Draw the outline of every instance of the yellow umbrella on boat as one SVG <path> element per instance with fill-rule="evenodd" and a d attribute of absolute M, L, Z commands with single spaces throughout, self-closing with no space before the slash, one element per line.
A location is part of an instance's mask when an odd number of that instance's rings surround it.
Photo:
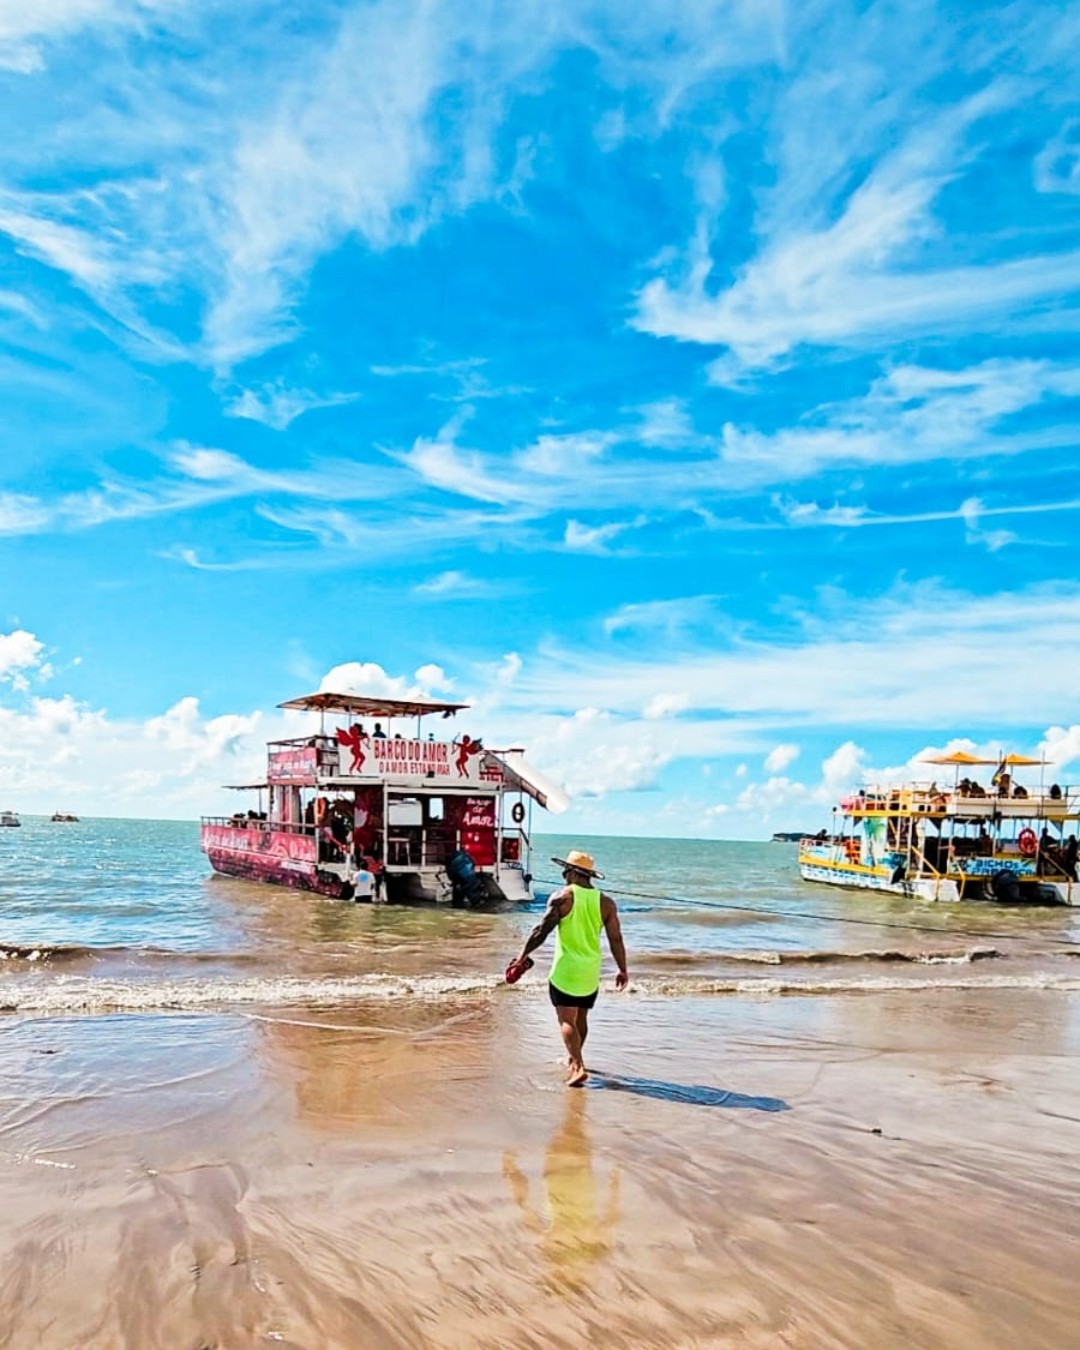
<path fill-rule="evenodd" d="M 954 790 L 959 787 L 959 767 L 984 766 L 994 766 L 998 764 L 998 760 L 984 758 L 970 754 L 961 750 L 957 750 L 941 756 L 926 757 L 922 762 L 955 766 L 956 771 L 954 777 Z"/>
<path fill-rule="evenodd" d="M 955 751 L 946 755 L 926 757 L 923 762 L 961 766 L 990 765 L 997 765 L 1000 761 L 996 759 L 988 759 L 975 756 L 963 751 Z"/>
<path fill-rule="evenodd" d="M 1044 759 L 1028 757 L 1023 755 L 1015 754 L 1011 754 L 1003 757 L 1000 763 L 1007 766 L 1035 766 L 1047 763 Z"/>

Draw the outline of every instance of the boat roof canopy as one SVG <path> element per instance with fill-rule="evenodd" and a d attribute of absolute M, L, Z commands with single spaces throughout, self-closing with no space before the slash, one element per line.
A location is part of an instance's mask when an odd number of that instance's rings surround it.
<path fill-rule="evenodd" d="M 359 716 L 380 717 L 417 717 L 436 714 L 449 717 L 470 705 L 429 700 L 400 700 L 362 696 L 352 694 L 322 691 L 289 700 L 278 705 L 282 709 L 289 709 L 324 712 L 340 712 Z"/>
<path fill-rule="evenodd" d="M 526 762 L 521 751 L 516 749 L 489 754 L 488 758 L 497 762 L 504 772 L 504 780 L 512 790 L 519 790 L 530 796 L 541 806 L 553 814 L 560 814 L 568 808 L 570 801 L 562 789 Z"/>

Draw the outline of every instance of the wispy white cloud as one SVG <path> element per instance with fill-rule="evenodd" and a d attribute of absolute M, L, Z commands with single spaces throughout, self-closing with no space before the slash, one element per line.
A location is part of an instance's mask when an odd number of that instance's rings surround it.
<path fill-rule="evenodd" d="M 628 530 L 639 528 L 646 523 L 644 517 L 639 517 L 632 521 L 609 522 L 593 526 L 587 525 L 575 519 L 570 519 L 566 523 L 563 539 L 563 547 L 570 552 L 606 555 L 612 553 L 611 544 Z"/>
<path fill-rule="evenodd" d="M 137 26 L 156 13 L 180 7 L 182 0 L 49 0 L 45 3 L 34 4 L 19 0 L 0 0 L 0 68 L 28 74 L 43 68 L 47 43 L 71 36 L 87 28 L 105 26 Z"/>
<path fill-rule="evenodd" d="M 896 366 L 877 379 L 866 396 L 818 408 L 801 424 L 788 425 L 771 434 L 724 425 L 719 453 L 725 465 L 738 472 L 745 484 L 808 477 L 837 465 L 898 465 L 942 459 L 975 458 L 1072 445 L 1076 434 L 1066 411 L 1060 425 L 1030 429 L 1009 425 L 1013 415 L 1080 395 L 1080 368 L 1045 361 L 994 359 L 966 369 L 947 370 L 910 366 Z"/>
<path fill-rule="evenodd" d="M 653 721 L 676 715 L 686 710 L 689 706 L 690 701 L 688 695 L 682 692 L 655 693 L 647 702 L 642 709 L 642 717 L 647 721 Z"/>
<path fill-rule="evenodd" d="M 471 576 L 460 570 L 452 569 L 443 572 L 419 584 L 414 588 L 417 595 L 433 598 L 454 600 L 490 597 L 500 594 L 504 589 L 492 581 Z"/>
<path fill-rule="evenodd" d="M 1080 194 L 1080 118 L 1070 118 L 1047 143 L 1036 157 L 1034 164 L 1034 182 L 1040 192 L 1050 193 Z"/>
<path fill-rule="evenodd" d="M 1080 588 L 1070 583 L 1048 584 L 982 598 L 930 583 L 897 586 L 890 594 L 863 599 L 820 592 L 810 609 L 787 606 L 788 620 L 798 624 L 798 634 L 772 638 L 743 631 L 714 649 L 666 644 L 663 655 L 647 656 L 590 650 L 587 661 L 571 650 L 551 649 L 524 668 L 514 688 L 521 700 L 558 703 L 560 689 L 572 688 L 580 701 L 617 715 L 634 717 L 658 689 L 680 689 L 697 712 L 720 711 L 760 733 L 766 725 L 777 731 L 810 725 L 917 729 L 932 705 L 936 718 L 953 722 L 959 729 L 974 724 L 1013 727 L 1059 719 L 1072 707 L 1071 664 L 1080 658 Z M 686 722 L 702 748 L 710 744 L 707 722 Z M 1005 652 L 1009 660 L 988 659 L 988 654 Z"/>
<path fill-rule="evenodd" d="M 604 632 L 609 635 L 636 631 L 662 634 L 669 638 L 705 623 L 716 624 L 716 602 L 719 597 L 712 595 L 699 595 L 665 600 L 625 603 L 603 621 Z"/>
<path fill-rule="evenodd" d="M 966 525 L 966 541 L 970 544 L 981 545 L 993 554 L 1002 548 L 1017 541 L 1017 537 L 1013 532 L 1006 530 L 985 530 L 981 527 L 982 503 L 976 498 L 969 498 L 960 506 L 960 515 Z"/>
<path fill-rule="evenodd" d="M 725 248 L 722 269 L 695 232 L 641 291 L 636 322 L 646 332 L 730 349 L 712 367 L 717 383 L 740 385 L 742 371 L 782 364 L 803 344 L 864 348 L 903 337 L 992 330 L 1037 308 L 1050 323 L 1062 296 L 1080 287 L 1080 252 L 1056 249 L 1050 237 L 1021 252 L 992 244 L 959 251 L 943 247 L 948 189 L 974 171 L 994 137 L 985 130 L 1006 112 L 1029 107 L 1034 87 L 1052 97 L 1058 81 L 1074 78 L 1076 64 L 1065 56 L 1072 22 L 1062 14 L 1022 7 L 999 46 L 940 24 L 934 5 L 910 5 L 902 16 L 878 4 L 858 11 L 841 4 L 792 17 L 798 30 L 799 56 L 772 109 L 764 150 L 772 178 L 754 197 L 756 247 L 742 263 Z M 1068 178 L 1071 161 L 1052 144 L 1040 159 L 1041 183 Z M 964 65 L 973 75 L 968 82 L 953 81 L 953 102 L 943 102 L 939 81 Z"/>
<path fill-rule="evenodd" d="M 970 542 L 986 542 L 981 534 L 995 535 L 999 532 L 970 532 L 970 524 L 987 517 L 1035 516 L 1080 510 L 1080 498 L 1038 503 L 1024 502 L 1002 505 L 988 506 L 978 498 L 969 498 L 954 509 L 903 514 L 875 512 L 861 505 L 832 505 L 824 508 L 815 502 L 799 502 L 777 499 L 775 505 L 786 522 L 791 526 L 851 529 L 869 527 L 916 526 L 935 522 L 961 521 L 969 525 L 969 533 L 981 533 L 979 538 L 972 538 Z M 1001 533 L 1013 535 L 1009 530 Z"/>
<path fill-rule="evenodd" d="M 513 466 L 518 472 L 541 477 L 567 479 L 580 474 L 586 466 L 598 460 L 619 438 L 618 433 L 589 431 L 584 433 L 552 434 L 541 435 L 535 442 L 513 456 Z"/>
<path fill-rule="evenodd" d="M 24 295 L 8 290 L 0 290 L 0 309 L 27 319 L 36 327 L 40 329 L 47 327 L 47 322 L 40 310 Z"/>
<path fill-rule="evenodd" d="M 339 393 L 317 394 L 309 390 L 287 387 L 279 382 L 256 389 L 246 388 L 225 403 L 225 412 L 230 416 L 248 419 L 260 422 L 276 430 L 284 430 L 305 412 L 344 405 L 355 401 L 360 395 L 353 393 Z"/>
<path fill-rule="evenodd" d="M 642 406 L 638 411 L 641 421 L 635 437 L 643 445 L 665 449 L 680 449 L 700 442 L 700 437 L 695 429 L 690 411 L 686 403 L 682 400 L 671 398 Z"/>
<path fill-rule="evenodd" d="M 20 251 L 28 254 L 67 274 L 90 291 L 101 290 L 113 278 L 113 263 L 104 256 L 102 247 L 88 232 L 39 215 L 13 209 L 0 198 L 0 232 L 13 240 Z"/>

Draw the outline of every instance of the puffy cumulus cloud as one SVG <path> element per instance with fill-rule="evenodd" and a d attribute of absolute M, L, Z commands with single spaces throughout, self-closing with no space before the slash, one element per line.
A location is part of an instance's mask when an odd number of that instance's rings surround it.
<path fill-rule="evenodd" d="M 559 723 L 544 748 L 543 766 L 557 782 L 561 783 L 571 798 L 593 798 L 619 791 L 639 791 L 653 787 L 661 770 L 672 758 L 670 747 L 656 744 L 651 735 L 638 724 L 619 721 L 603 710 L 591 707 L 579 710 Z"/>
<path fill-rule="evenodd" d="M 56 699 L 34 698 L 21 708 L 0 707 L 0 735 L 6 750 L 0 770 L 0 788 L 18 789 L 20 807 L 28 812 L 56 810 L 57 801 L 80 814 L 180 818 L 233 808 L 219 786 L 225 778 L 251 780 L 261 776 L 265 764 L 263 738 L 253 736 L 261 718 L 259 713 L 202 719 L 195 698 L 183 699 L 166 712 L 145 722 L 110 718 L 108 714 L 65 695 Z"/>
<path fill-rule="evenodd" d="M 426 699 L 434 696 L 434 691 L 447 689 L 450 685 L 442 668 L 432 664 L 419 667 L 411 680 L 406 676 L 391 676 L 381 665 L 371 662 L 350 662 L 336 666 L 326 673 L 319 685 L 319 692 L 346 693 L 364 697 L 407 700 Z"/>
<path fill-rule="evenodd" d="M 25 691 L 29 686 L 29 674 L 35 674 L 42 678 L 48 678 L 52 673 L 51 666 L 43 659 L 44 645 L 34 634 L 22 629 L 17 629 L 5 634 L 0 634 L 0 681 L 9 682 L 16 690 Z"/>
<path fill-rule="evenodd" d="M 418 668 L 415 673 L 415 678 L 421 686 L 433 690 L 447 690 L 453 687 L 453 681 L 448 678 L 443 668 L 435 664 L 427 664 Z"/>
<path fill-rule="evenodd" d="M 803 783 L 778 775 L 771 777 L 763 783 L 751 783 L 736 798 L 735 807 L 737 811 L 762 821 L 769 821 L 778 816 L 785 815 L 790 807 L 821 801 L 821 790 L 812 788 Z"/>
<path fill-rule="evenodd" d="M 765 758 L 764 765 L 766 772 L 773 774 L 780 773 L 792 763 L 798 756 L 800 752 L 798 746 L 792 743 L 781 743 L 773 748 Z"/>
<path fill-rule="evenodd" d="M 821 762 L 821 778 L 816 782 L 798 781 L 775 771 L 766 781 L 748 784 L 736 797 L 733 813 L 744 817 L 751 835 L 757 833 L 762 825 L 791 820 L 793 812 L 812 808 L 816 811 L 831 807 L 855 785 L 864 780 L 868 772 L 866 751 L 851 741 L 846 741 Z M 785 759 L 784 755 L 793 750 L 798 754 L 798 748 L 791 745 L 780 745 L 766 759 L 767 771 L 770 759 L 784 760 L 784 765 L 791 763 L 794 756 Z"/>
<path fill-rule="evenodd" d="M 862 779 L 866 772 L 867 752 L 850 740 L 840 745 L 822 764 L 822 788 L 830 794 L 843 792 Z"/>
<path fill-rule="evenodd" d="M 1049 727 L 1036 753 L 1045 756 L 1048 766 L 1065 767 L 1080 758 L 1080 724 L 1072 724 L 1068 727 L 1056 726 Z"/>
<path fill-rule="evenodd" d="M 147 721 L 143 730 L 147 740 L 159 743 L 183 756 L 182 772 L 189 773 L 201 766 L 211 764 L 228 757 L 237 757 L 248 745 L 248 740 L 258 728 L 261 718 L 259 711 L 249 715 L 226 714 L 206 720 L 200 715 L 198 698 L 189 696 L 180 700 L 163 714 Z"/>
<path fill-rule="evenodd" d="M 29 767 L 32 762 L 47 762 L 53 757 L 70 758 L 72 744 L 81 736 L 99 731 L 105 724 L 104 714 L 79 704 L 69 694 L 59 698 L 33 698 L 26 712 L 0 707 L 0 731 L 3 735 L 7 756 L 16 759 L 25 755 L 25 766 Z"/>

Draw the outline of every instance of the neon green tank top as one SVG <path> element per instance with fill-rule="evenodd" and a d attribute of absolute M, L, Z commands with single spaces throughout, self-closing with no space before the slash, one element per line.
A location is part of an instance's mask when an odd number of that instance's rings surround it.
<path fill-rule="evenodd" d="M 563 993 L 577 997 L 589 996 L 599 988 L 601 967 L 600 933 L 602 926 L 600 890 L 575 886 L 571 886 L 574 902 L 569 914 L 561 920 L 555 932 L 554 957 L 549 978 L 551 983 Z"/>

